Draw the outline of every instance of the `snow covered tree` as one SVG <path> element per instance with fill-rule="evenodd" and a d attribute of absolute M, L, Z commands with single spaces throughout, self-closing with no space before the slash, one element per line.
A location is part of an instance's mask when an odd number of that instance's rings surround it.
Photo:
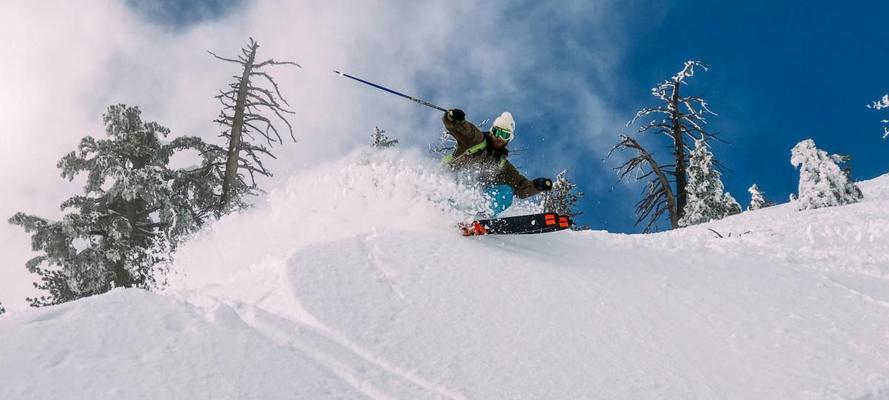
<path fill-rule="evenodd" d="M 392 147 L 398 143 L 398 139 L 390 139 L 385 133 L 386 131 L 381 129 L 378 127 L 374 127 L 373 133 L 371 135 L 372 143 L 371 143 L 374 148 L 387 148 Z"/>
<path fill-rule="evenodd" d="M 191 137 L 179 138 L 169 143 L 160 141 L 169 134 L 169 130 L 155 122 L 142 122 L 140 109 L 120 104 L 109 107 L 103 118 L 108 139 L 83 138 L 78 148 L 62 158 L 58 164 L 64 178 L 71 180 L 77 175 L 86 174 L 84 193 L 70 198 L 62 203 L 61 207 L 65 214 L 59 222 L 19 212 L 8 221 L 23 227 L 31 236 L 33 250 L 40 253 L 26 263 L 27 269 L 41 277 L 41 283 L 34 286 L 49 292 L 49 296 L 29 300 L 34 307 L 56 304 L 107 291 L 114 287 L 148 287 L 154 283 L 153 268 L 168 259 L 181 237 L 198 229 L 207 213 L 208 204 L 200 204 L 201 197 L 195 194 L 195 171 L 170 169 L 168 165 L 172 154 L 185 149 L 200 150 L 202 143 L 200 139 Z"/>
<path fill-rule="evenodd" d="M 834 161 L 844 174 L 849 182 L 856 182 L 852 176 L 852 165 L 851 167 L 852 155 L 847 155 L 833 154 L 829 157 Z M 849 188 L 854 195 L 859 198 L 863 198 L 863 194 L 857 186 L 853 184 L 852 187 Z"/>
<path fill-rule="evenodd" d="M 717 137 L 703 128 L 707 122 L 707 115 L 717 115 L 708 108 L 708 103 L 700 97 L 680 94 L 680 90 L 683 86 L 688 84 L 687 79 L 694 76 L 696 66 L 707 71 L 709 67 L 699 61 L 690 60 L 685 62 L 683 69 L 671 78 L 652 88 L 652 94 L 662 103 L 656 107 L 640 109 L 628 126 L 643 118 L 652 118 L 638 129 L 638 133 L 652 133 L 665 136 L 670 140 L 670 147 L 672 151 L 673 164 L 666 168 L 675 181 L 676 187 L 675 192 L 677 209 L 681 218 L 688 200 L 687 187 L 687 172 L 689 148 L 686 141 L 702 138 L 706 141 Z"/>
<path fill-rule="evenodd" d="M 713 156 L 703 138 L 695 141 L 695 147 L 690 156 L 688 171 L 688 202 L 685 207 L 684 215 L 679 221 L 679 226 L 688 226 L 718 220 L 730 215 L 740 213 L 741 208 L 737 201 L 728 193 L 724 193 L 724 188 L 719 171 L 714 168 L 713 161 Z"/>
<path fill-rule="evenodd" d="M 270 59 L 260 62 L 255 61 L 259 44 L 251 37 L 247 46 L 241 49 L 241 54 L 235 59 L 223 58 L 209 51 L 217 59 L 238 64 L 241 69 L 241 75 L 232 77 L 236 80 L 227 89 L 216 96 L 223 107 L 216 122 L 227 128 L 221 134 L 227 141 L 227 151 L 217 147 L 213 148 L 212 160 L 224 160 L 224 170 L 222 180 L 222 191 L 218 207 L 218 213 L 223 214 L 246 206 L 242 198 L 246 195 L 255 195 L 258 190 L 256 175 L 269 176 L 273 175 L 262 162 L 262 156 L 274 157 L 269 148 L 275 143 L 282 144 L 283 140 L 271 118 L 268 114 L 272 114 L 286 125 L 294 142 L 292 126 L 284 114 L 295 114 L 284 106 L 290 106 L 281 94 L 275 81 L 263 68 L 271 66 L 284 65 L 300 66 L 293 62 Z M 258 136 L 265 140 L 269 147 L 254 142 Z M 250 176 L 250 183 L 246 182 L 243 172 Z"/>
<path fill-rule="evenodd" d="M 640 109 L 627 125 L 631 125 L 642 119 L 650 119 L 638 128 L 638 133 L 651 133 L 668 138 L 671 151 L 671 162 L 657 165 L 652 152 L 648 151 L 637 141 L 622 134 L 615 149 L 633 149 L 638 155 L 617 169 L 622 178 L 627 176 L 636 168 L 648 166 L 650 171 L 641 175 L 640 179 L 651 176 L 642 201 L 637 206 L 637 223 L 648 219 L 647 232 L 663 214 L 668 213 L 672 229 L 678 227 L 678 221 L 683 217 L 688 201 L 688 178 L 689 150 L 688 141 L 700 138 L 707 142 L 717 136 L 705 129 L 707 115 L 716 115 L 708 107 L 708 103 L 700 97 L 681 93 L 682 86 L 688 84 L 687 80 L 694 75 L 696 68 L 709 69 L 706 65 L 698 61 L 691 60 L 685 62 L 683 69 L 671 78 L 652 88 L 652 93 L 660 102 L 659 106 Z"/>
<path fill-rule="evenodd" d="M 755 183 L 747 190 L 751 195 L 751 200 L 747 210 L 750 211 L 756 210 L 772 206 L 775 204 L 765 199 L 764 192 L 761 191 Z"/>
<path fill-rule="evenodd" d="M 732 196 L 730 192 L 724 192 L 724 201 L 726 209 L 726 216 L 734 215 L 742 213 L 742 208 L 739 202 Z"/>
<path fill-rule="evenodd" d="M 575 192 L 576 184 L 572 183 L 567 177 L 567 170 L 563 170 L 557 176 L 551 191 L 546 193 L 543 198 L 543 206 L 544 212 L 553 212 L 562 215 L 567 215 L 573 218 L 581 213 L 575 210 L 576 204 L 580 197 L 584 195 L 582 192 Z"/>
<path fill-rule="evenodd" d="M 832 157 L 828 156 L 826 152 L 817 148 L 813 140 L 809 139 L 799 142 L 791 151 L 791 164 L 796 167 L 800 167 L 799 194 L 797 200 L 797 210 L 802 210 L 819 208 L 854 203 L 863 198 L 863 194 L 857 186 L 849 179 L 849 175 L 841 170 Z"/>
<path fill-rule="evenodd" d="M 889 108 L 889 94 L 883 96 L 880 100 L 874 102 L 867 107 L 878 110 L 882 109 Z M 889 119 L 885 119 L 880 122 L 887 124 L 883 126 L 884 131 L 883 139 L 889 138 Z"/>

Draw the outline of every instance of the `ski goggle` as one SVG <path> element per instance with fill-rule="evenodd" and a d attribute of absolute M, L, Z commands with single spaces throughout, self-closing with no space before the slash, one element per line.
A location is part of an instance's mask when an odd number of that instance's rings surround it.
<path fill-rule="evenodd" d="M 508 142 L 512 139 L 512 132 L 509 131 L 498 127 L 493 127 L 491 132 L 494 136 L 502 139 Z"/>

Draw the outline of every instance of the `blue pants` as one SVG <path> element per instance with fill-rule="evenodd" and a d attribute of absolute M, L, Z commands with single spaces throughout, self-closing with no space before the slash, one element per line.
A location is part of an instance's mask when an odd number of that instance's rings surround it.
<path fill-rule="evenodd" d="M 501 213 L 511 206 L 512 202 L 513 202 L 514 192 L 511 186 L 506 184 L 499 184 L 486 187 L 484 190 L 484 196 L 487 201 L 488 210 L 491 214 L 491 218 Z"/>

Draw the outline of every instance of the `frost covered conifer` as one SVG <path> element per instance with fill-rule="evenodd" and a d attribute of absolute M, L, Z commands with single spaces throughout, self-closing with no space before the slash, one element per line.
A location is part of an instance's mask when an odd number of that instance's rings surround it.
<path fill-rule="evenodd" d="M 740 204 L 729 192 L 725 192 L 724 197 L 724 202 L 726 209 L 726 216 L 734 215 L 738 214 L 742 212 L 742 208 Z"/>
<path fill-rule="evenodd" d="M 889 94 L 883 96 L 880 100 L 874 102 L 867 107 L 878 110 L 882 109 L 889 108 Z M 889 138 L 889 119 L 885 119 L 880 122 L 887 124 L 883 126 L 884 132 L 883 139 Z"/>
<path fill-rule="evenodd" d="M 730 215 L 740 213 L 741 207 L 729 193 L 725 193 L 720 172 L 713 167 L 713 156 L 705 142 L 698 138 L 695 148 L 691 153 L 688 171 L 688 201 L 686 205 L 684 215 L 679 221 L 679 226 L 688 226 L 718 220 Z"/>
<path fill-rule="evenodd" d="M 581 213 L 575 210 L 576 203 L 584 194 L 581 192 L 575 192 L 576 185 L 567 178 L 567 170 L 563 170 L 557 176 L 551 191 L 545 194 L 543 202 L 544 212 L 553 212 L 562 215 L 567 215 L 573 218 Z"/>
<path fill-rule="evenodd" d="M 390 139 L 385 133 L 386 131 L 381 129 L 378 127 L 374 127 L 373 133 L 371 135 L 372 142 L 371 145 L 375 148 L 387 148 L 392 147 L 398 143 L 398 139 Z"/>
<path fill-rule="evenodd" d="M 108 139 L 83 138 L 77 151 L 64 156 L 58 164 L 64 178 L 71 180 L 77 175 L 86 174 L 84 193 L 70 198 L 62 203 L 61 207 L 65 214 L 61 220 L 55 221 L 19 212 L 8 221 L 23 227 L 32 237 L 32 249 L 40 254 L 27 262 L 27 268 L 42 278 L 37 288 L 49 291 L 49 295 L 29 300 L 34 307 L 56 304 L 108 291 L 113 287 L 147 287 L 153 284 L 153 267 L 166 260 L 175 248 L 179 238 L 198 229 L 211 206 L 203 203 L 201 192 L 219 190 L 200 182 L 200 170 L 172 170 L 168 166 L 171 156 L 177 151 L 189 149 L 200 150 L 204 144 L 199 138 L 184 137 L 165 144 L 160 140 L 168 135 L 169 130 L 155 122 L 142 122 L 140 108 L 121 105 L 110 106 L 103 118 Z"/>
<path fill-rule="evenodd" d="M 751 201 L 747 209 L 749 211 L 757 210 L 768 207 L 773 205 L 773 203 L 766 200 L 763 193 L 755 183 L 747 190 L 751 195 Z"/>
<path fill-rule="evenodd" d="M 791 164 L 796 167 L 800 167 L 799 194 L 796 201 L 798 211 L 855 203 L 864 197 L 860 190 L 849 178 L 848 173 L 842 171 L 831 156 L 824 151 L 817 148 L 813 140 L 807 139 L 794 146 L 791 153 Z"/>

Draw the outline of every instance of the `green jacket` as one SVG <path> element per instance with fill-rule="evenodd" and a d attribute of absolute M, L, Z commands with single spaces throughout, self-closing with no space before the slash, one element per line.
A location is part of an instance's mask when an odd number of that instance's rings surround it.
<path fill-rule="evenodd" d="M 480 143 L 488 143 L 485 134 L 469 121 L 457 122 L 450 121 L 444 115 L 443 122 L 448 133 L 456 139 L 457 145 L 453 155 L 449 157 L 448 164 L 457 171 L 472 171 L 482 185 L 499 184 L 507 184 L 511 186 L 518 197 L 523 198 L 538 194 L 540 191 L 533 186 L 533 182 L 524 177 L 510 162 L 506 160 L 507 153 L 504 148 L 501 152 Z"/>

